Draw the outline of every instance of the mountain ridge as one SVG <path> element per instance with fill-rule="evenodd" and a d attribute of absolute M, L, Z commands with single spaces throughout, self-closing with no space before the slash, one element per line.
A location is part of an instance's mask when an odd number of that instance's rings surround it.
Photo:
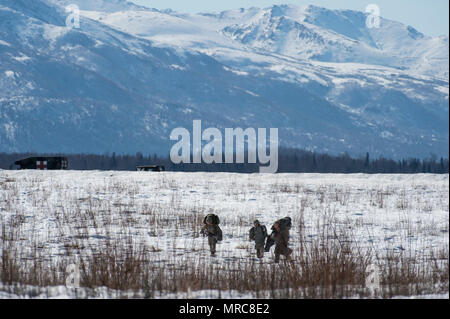
<path fill-rule="evenodd" d="M 98 5 L 112 4 L 106 12 L 81 10 L 81 28 L 70 30 L 62 26 L 67 13 L 62 8 L 67 2 L 54 0 L 36 0 L 31 10 L 23 1 L 1 0 L 0 9 L 0 151 L 121 153 L 152 152 L 165 155 L 171 150 L 170 131 L 179 126 L 190 128 L 194 119 L 202 119 L 205 127 L 279 127 L 281 146 L 304 148 L 321 152 L 382 155 L 397 158 L 411 156 L 424 157 L 431 153 L 448 157 L 448 80 L 420 74 L 404 68 L 350 62 L 340 63 L 305 59 L 246 45 L 229 37 L 224 30 L 231 20 L 242 21 L 242 15 L 257 22 L 267 11 L 257 8 L 221 13 L 221 21 L 212 14 L 190 15 L 131 6 L 124 1 L 96 1 Z M 47 12 L 53 12 L 50 21 Z"/>

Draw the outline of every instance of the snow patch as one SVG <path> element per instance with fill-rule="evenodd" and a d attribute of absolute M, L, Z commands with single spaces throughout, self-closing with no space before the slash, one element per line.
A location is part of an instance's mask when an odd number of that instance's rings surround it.
<path fill-rule="evenodd" d="M 11 45 L 9 43 L 2 40 L 0 40 L 0 45 L 11 47 Z"/>
<path fill-rule="evenodd" d="M 248 90 L 246 90 L 244 91 L 250 95 L 257 97 L 259 97 L 259 95 L 255 93 Z"/>
<path fill-rule="evenodd" d="M 381 132 L 380 136 L 383 138 L 388 139 L 393 137 L 394 136 L 391 132 L 387 131 L 382 131 L 384 132 Z"/>
<path fill-rule="evenodd" d="M 11 71 L 12 70 L 8 70 L 4 72 L 6 76 L 6 77 L 10 78 L 14 78 L 15 76 L 15 72 Z"/>
<path fill-rule="evenodd" d="M 176 64 L 172 64 L 170 67 L 175 70 L 179 70 L 183 71 L 187 69 L 186 68 L 178 65 Z"/>
<path fill-rule="evenodd" d="M 31 58 L 27 56 L 22 54 L 23 55 L 19 56 L 13 57 L 13 59 L 19 62 L 23 62 L 31 60 Z"/>
<path fill-rule="evenodd" d="M 228 71 L 241 76 L 248 76 L 248 72 L 235 70 L 227 67 L 226 66 L 222 67 L 224 68 L 224 70 Z"/>

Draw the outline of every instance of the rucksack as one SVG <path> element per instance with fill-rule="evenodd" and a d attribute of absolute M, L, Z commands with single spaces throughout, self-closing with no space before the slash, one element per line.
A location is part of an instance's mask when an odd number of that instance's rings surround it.
<path fill-rule="evenodd" d="M 213 214 L 209 214 L 204 218 L 203 223 L 206 224 L 219 225 L 220 221 L 219 217 L 217 215 Z"/>
<path fill-rule="evenodd" d="M 219 228 L 221 227 L 217 227 L 217 232 L 216 237 L 217 241 L 222 241 L 223 239 L 223 234 L 221 229 Z"/>
<path fill-rule="evenodd" d="M 292 225 L 291 219 L 290 217 L 286 217 L 284 218 L 279 220 L 280 225 L 280 229 L 283 230 L 285 229 L 290 230 Z"/>

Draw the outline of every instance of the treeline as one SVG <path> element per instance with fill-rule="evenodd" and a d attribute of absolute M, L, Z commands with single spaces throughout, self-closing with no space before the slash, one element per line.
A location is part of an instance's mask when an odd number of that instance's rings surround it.
<path fill-rule="evenodd" d="M 411 158 L 399 160 L 394 160 L 380 157 L 373 160 L 368 153 L 360 158 L 355 158 L 345 154 L 336 156 L 295 149 L 280 149 L 278 160 L 278 173 L 367 173 L 371 174 L 382 173 L 422 173 L 449 174 L 449 160 L 432 155 L 426 159 Z M 260 164 L 173 164 L 169 157 L 163 157 L 155 155 L 144 155 L 140 153 L 133 155 L 127 155 L 105 154 L 101 155 L 89 154 L 43 154 L 21 153 L 10 154 L 0 153 L 0 169 L 18 169 L 14 164 L 16 160 L 32 156 L 68 156 L 69 169 L 76 170 L 135 170 L 137 165 L 164 165 L 168 171 L 182 171 L 193 172 L 198 171 L 252 173 L 259 172 Z"/>

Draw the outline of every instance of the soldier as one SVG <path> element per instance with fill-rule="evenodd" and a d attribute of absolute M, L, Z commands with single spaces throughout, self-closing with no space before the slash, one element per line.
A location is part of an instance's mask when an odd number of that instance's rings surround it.
<path fill-rule="evenodd" d="M 201 234 L 204 236 L 208 236 L 208 243 L 210 247 L 211 256 L 215 256 L 216 250 L 216 244 L 218 241 L 222 241 L 222 232 L 219 226 L 218 225 L 220 222 L 218 215 L 210 214 L 204 218 L 204 225 L 201 230 Z"/>
<path fill-rule="evenodd" d="M 293 250 L 288 247 L 289 237 L 289 231 L 291 227 L 291 217 L 286 217 L 275 222 L 272 228 L 273 232 L 268 239 L 268 244 L 270 237 L 270 241 L 275 243 L 275 263 L 279 263 L 280 255 L 284 255 L 288 261 L 293 262 L 290 256 Z M 266 251 L 267 249 L 267 243 L 266 245 Z M 270 243 L 269 248 L 270 250 Z"/>
<path fill-rule="evenodd" d="M 267 235 L 267 230 L 265 226 L 266 225 L 261 225 L 259 221 L 255 219 L 254 223 L 254 227 L 251 228 L 249 232 L 249 239 L 253 241 L 255 241 L 255 248 L 257 253 L 257 257 L 261 259 L 264 255 L 264 245 Z"/>

